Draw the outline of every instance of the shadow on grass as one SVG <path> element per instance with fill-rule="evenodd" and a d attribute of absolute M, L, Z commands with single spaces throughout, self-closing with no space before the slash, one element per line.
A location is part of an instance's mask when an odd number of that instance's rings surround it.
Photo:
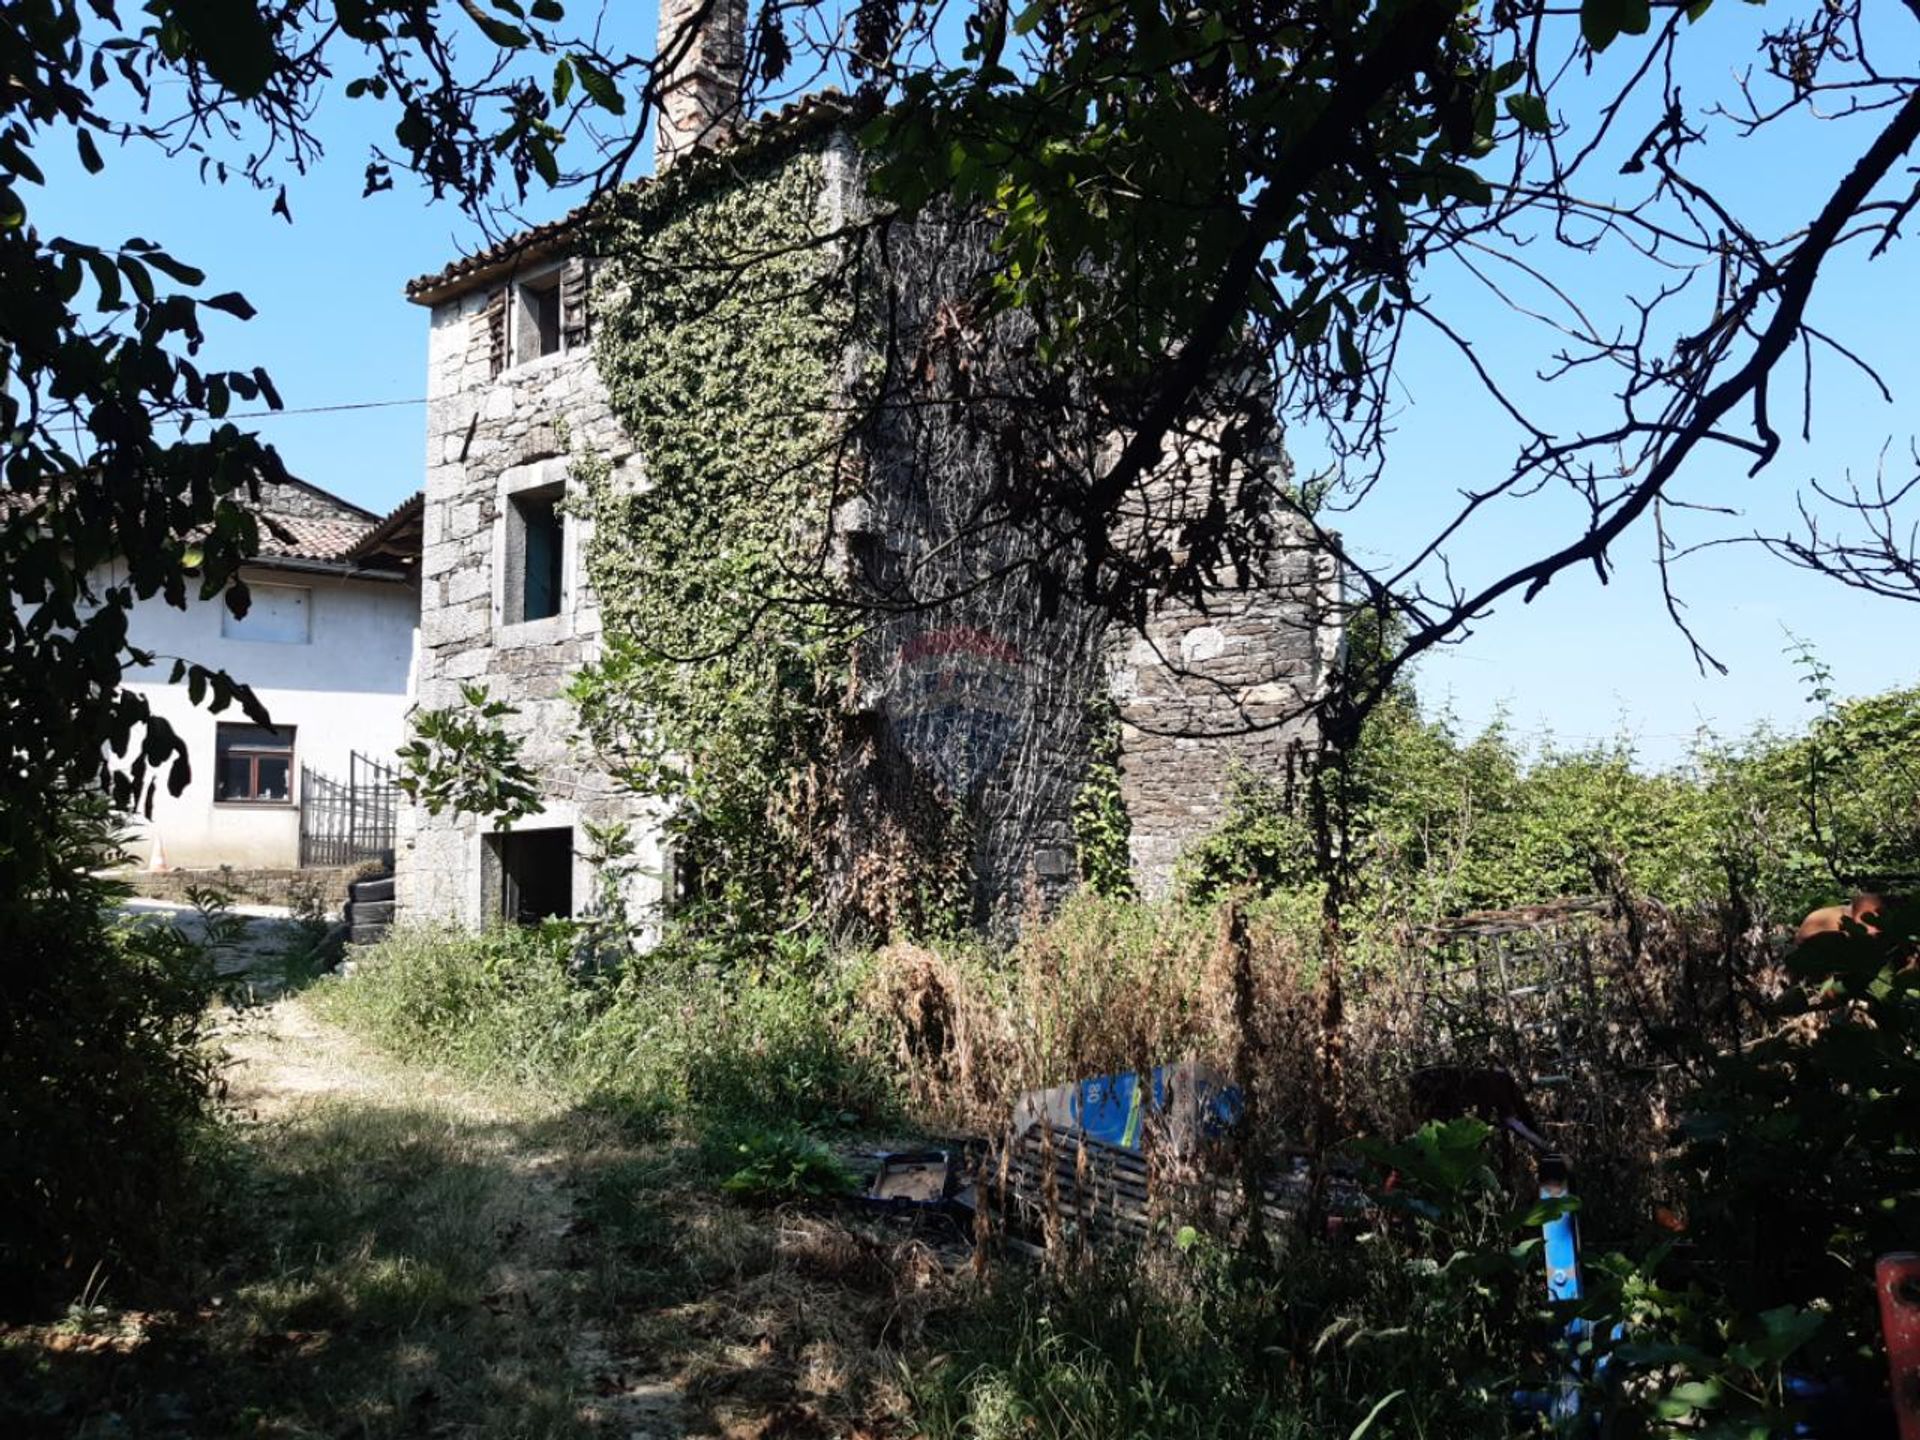
<path fill-rule="evenodd" d="M 190 1304 L 149 1311 L 78 1305 L 63 1322 L 0 1331 L 0 1432 L 12 1437 L 411 1436 L 544 1437 L 680 1433 L 690 1419 L 699 1433 L 792 1437 L 894 1432 L 901 1316 L 936 1271 L 905 1232 L 817 1208 L 745 1208 L 718 1195 L 711 1144 L 662 1140 L 653 1125 L 590 1106 L 528 1119 L 467 1119 L 437 1104 L 376 1104 L 344 1096 L 240 1130 L 220 1230 L 209 1246 L 210 1285 Z M 667 1431 L 627 1423 L 619 1404 L 644 1381 L 671 1381 L 690 1402 Z"/>
<path fill-rule="evenodd" d="M 470 1434 L 533 1437 L 579 1433 L 559 1313 L 565 1290 L 547 1279 L 538 1225 L 552 1231 L 549 1180 L 528 1170 L 533 1138 L 517 1126 L 459 1121 L 441 1109 L 329 1102 L 290 1120 L 250 1127 L 238 1148 L 220 1231 L 210 1242 L 213 1282 L 196 1305 L 151 1313 L 76 1308 L 63 1324 L 16 1329 L 0 1337 L 0 1414 L 8 1434 L 93 1436 Z"/>

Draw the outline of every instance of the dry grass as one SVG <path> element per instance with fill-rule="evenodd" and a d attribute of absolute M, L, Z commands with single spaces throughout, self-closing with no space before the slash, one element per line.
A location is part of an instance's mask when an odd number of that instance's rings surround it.
<path fill-rule="evenodd" d="M 1236 984 L 1237 953 L 1224 934 L 1224 907 L 1148 906 L 1081 897 L 1002 956 L 967 948 L 944 952 L 896 944 L 877 954 L 867 1003 L 883 1020 L 912 1112 L 934 1123 L 991 1134 L 1000 1130 L 1020 1093 L 1080 1078 L 1193 1059 L 1254 1086 L 1274 1137 L 1301 1143 L 1318 1104 L 1326 983 L 1315 939 L 1281 916 L 1254 914 L 1247 925 L 1247 988 Z M 1392 1131 L 1402 1118 L 1412 1010 L 1403 971 L 1377 966 L 1345 980 L 1347 1066 L 1341 1104 L 1356 1126 Z"/>

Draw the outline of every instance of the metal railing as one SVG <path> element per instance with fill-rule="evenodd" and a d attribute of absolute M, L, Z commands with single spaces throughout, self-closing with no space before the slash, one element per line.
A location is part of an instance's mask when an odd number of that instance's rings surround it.
<path fill-rule="evenodd" d="M 304 765 L 301 769 L 300 864 L 303 868 L 352 865 L 371 860 L 392 866 L 400 796 L 395 769 L 357 752 L 350 753 L 348 779 L 344 782 Z"/>

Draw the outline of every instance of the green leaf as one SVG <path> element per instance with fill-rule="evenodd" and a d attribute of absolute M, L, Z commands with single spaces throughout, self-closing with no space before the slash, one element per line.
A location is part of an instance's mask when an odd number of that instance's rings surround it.
<path fill-rule="evenodd" d="M 1527 130 L 1536 134 L 1547 134 L 1552 127 L 1545 101 L 1542 97 L 1528 93 L 1507 96 L 1504 102 L 1507 112 Z"/>
<path fill-rule="evenodd" d="M 139 300 L 144 304 L 152 305 L 157 297 L 151 276 L 146 267 L 132 257 L 123 255 L 118 259 L 118 266 Z"/>
<path fill-rule="evenodd" d="M 104 167 L 104 162 L 98 150 L 91 131 L 83 127 L 76 131 L 76 145 L 83 167 L 90 173 L 98 174 Z"/>
<path fill-rule="evenodd" d="M 249 0 L 197 0 L 193 3 L 172 5 L 164 13 L 181 38 L 181 59 L 198 60 L 215 80 L 242 100 L 254 98 L 264 90 L 281 62 L 276 43 L 279 11 L 273 8 L 256 6 Z"/>
<path fill-rule="evenodd" d="M 558 186 L 560 178 L 559 170 L 552 144 L 543 136 L 535 136 L 529 143 L 529 155 L 533 166 L 544 182 L 550 186 Z"/>
<path fill-rule="evenodd" d="M 1569 1195 L 1541 1199 L 1513 1213 L 1506 1222 L 1509 1228 L 1520 1229 L 1533 1229 L 1569 1214 L 1578 1213 L 1581 1207 L 1579 1197 Z"/>
<path fill-rule="evenodd" d="M 1582 0 L 1581 23 L 1583 35 L 1595 51 L 1604 51 L 1620 33 L 1639 35 L 1647 32 L 1651 23 L 1650 0 Z"/>
<path fill-rule="evenodd" d="M 225 312 L 243 321 L 253 318 L 257 312 L 253 306 L 238 292 L 224 292 L 206 299 L 203 303 L 212 308 Z"/>
<path fill-rule="evenodd" d="M 1720 1403 L 1722 1392 L 1721 1382 L 1716 1379 L 1688 1381 L 1674 1386 L 1658 1403 L 1657 1410 L 1663 1419 L 1685 1419 L 1700 1410 L 1712 1408 Z"/>
<path fill-rule="evenodd" d="M 596 105 L 614 115 L 624 114 L 625 107 L 624 97 L 612 79 L 590 62 L 586 57 L 576 55 L 572 57 L 574 68 L 583 90 Z"/>
<path fill-rule="evenodd" d="M 525 32 L 510 24 L 487 15 L 476 8 L 469 12 L 470 18 L 488 39 L 503 49 L 514 50 L 526 47 L 530 42 Z"/>
<path fill-rule="evenodd" d="M 553 99 L 556 106 L 564 106 L 572 91 L 575 76 L 571 61 L 563 55 L 556 63 L 552 88 Z"/>
<path fill-rule="evenodd" d="M 1817 1311 L 1803 1311 L 1789 1305 L 1768 1310 L 1759 1316 L 1764 1332 L 1764 1340 L 1749 1343 L 1750 1347 L 1773 1363 L 1783 1362 L 1809 1340 L 1823 1325 L 1823 1316 Z"/>
<path fill-rule="evenodd" d="M 206 277 L 204 272 L 193 266 L 180 261 L 157 249 L 143 249 L 142 258 L 147 264 L 167 275 L 179 283 L 189 286 L 197 286 L 205 282 Z M 130 248 L 136 248 L 133 242 L 129 242 Z"/>

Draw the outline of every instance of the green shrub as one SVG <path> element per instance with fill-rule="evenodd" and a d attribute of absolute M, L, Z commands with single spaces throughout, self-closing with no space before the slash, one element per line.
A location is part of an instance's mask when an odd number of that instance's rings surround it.
<path fill-rule="evenodd" d="M 67 1303 L 84 1289 L 107 1285 L 122 1299 L 178 1277 L 192 1250 L 192 1220 L 205 1198 L 200 1160 L 209 1155 L 207 1123 L 217 1060 L 206 1044 L 206 1015 L 217 985 L 209 957 L 172 927 L 115 925 L 111 907 L 125 892 L 94 876 L 116 853 L 103 806 L 78 800 L 70 808 L 59 848 L 32 889 L 0 899 L 0 1156 L 0 1310 L 27 1313 Z"/>
<path fill-rule="evenodd" d="M 800 1199 L 828 1199 L 848 1194 L 858 1187 L 858 1180 L 826 1145 L 799 1130 L 754 1128 L 709 1139 L 709 1163 L 731 1170 L 721 1182 L 722 1190 L 740 1200 L 770 1203 Z"/>
<path fill-rule="evenodd" d="M 1657 773 L 1645 769 L 1629 740 L 1529 751 L 1500 718 L 1474 737 L 1461 734 L 1450 714 L 1424 715 L 1409 694 L 1395 694 L 1370 717 L 1351 761 L 1348 789 L 1349 926 L 1398 931 L 1473 909 L 1524 905 L 1619 886 L 1677 908 L 1726 899 L 1731 888 L 1775 922 L 1790 921 L 1857 888 L 1905 891 L 1920 874 L 1920 687 L 1843 703 L 1815 691 L 1823 710 L 1805 735 L 1787 738 L 1762 729 L 1736 743 L 1703 735 L 1685 764 Z M 1300 897 L 1314 892 L 1314 846 L 1305 796 L 1239 776 L 1222 825 L 1183 856 L 1179 877 L 1183 895 L 1204 904 L 1235 888 Z"/>
<path fill-rule="evenodd" d="M 1910 961 L 1920 949 L 1920 909 L 1908 904 L 1884 912 L 1876 935 L 1861 930 L 1817 936 L 1787 960 L 1792 985 L 1768 1018 L 1772 1031 L 1744 1050 L 1720 1057 L 1689 1101 L 1682 1152 L 1674 1168 L 1693 1242 L 1689 1272 L 1673 1277 L 1663 1247 L 1645 1262 L 1609 1258 L 1593 1303 L 1602 1336 L 1623 1325 L 1610 1404 L 1634 1417 L 1622 1435 L 1680 1436 L 1709 1420 L 1743 1434 L 1785 1434 L 1808 1413 L 1784 1383 L 1789 1366 L 1832 1383 L 1869 1406 L 1885 1393 L 1886 1374 L 1874 1277 L 1877 1256 L 1910 1248 L 1920 1225 L 1920 973 Z M 1861 1434 L 1871 1422 L 1858 1415 L 1824 1417 L 1817 1433 Z"/>

